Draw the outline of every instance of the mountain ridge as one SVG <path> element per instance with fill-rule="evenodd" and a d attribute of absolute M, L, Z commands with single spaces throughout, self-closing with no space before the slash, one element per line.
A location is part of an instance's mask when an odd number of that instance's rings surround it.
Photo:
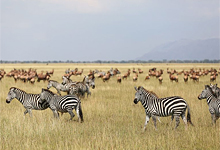
<path fill-rule="evenodd" d="M 220 39 L 218 38 L 209 38 L 211 39 L 197 40 L 182 39 L 180 40 L 171 42 L 163 44 L 160 45 L 150 51 L 139 57 L 134 60 L 201 60 L 208 59 L 212 60 L 216 59 L 220 59 Z"/>

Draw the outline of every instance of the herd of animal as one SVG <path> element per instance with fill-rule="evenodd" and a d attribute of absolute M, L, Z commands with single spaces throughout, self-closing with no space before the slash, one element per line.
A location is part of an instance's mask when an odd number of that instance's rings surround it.
<path fill-rule="evenodd" d="M 200 78 L 204 76 L 210 75 L 210 82 L 216 81 L 218 74 L 220 74 L 220 67 L 219 70 L 213 68 L 207 69 L 203 68 L 203 69 L 199 68 L 199 69 L 192 68 L 189 70 L 176 71 L 176 69 L 173 69 L 167 68 L 166 74 L 167 73 L 171 82 L 179 82 L 179 76 L 183 74 L 183 78 L 181 79 L 185 82 L 189 82 L 189 79 L 195 82 L 199 82 Z M 28 81 L 33 84 L 34 84 L 36 79 L 39 83 L 41 80 L 45 81 L 50 79 L 50 78 L 54 73 L 54 69 L 50 71 L 46 71 L 46 73 L 43 72 L 45 71 L 41 71 L 41 73 L 37 73 L 36 69 L 31 68 L 27 70 L 21 69 L 14 69 L 7 73 L 2 69 L 0 71 L 0 81 L 5 76 L 14 78 L 14 81 L 20 80 L 24 82 L 28 82 Z M 107 71 L 95 70 L 91 70 L 88 72 L 88 76 L 92 75 L 97 74 L 97 78 L 101 78 L 103 82 L 109 81 L 111 77 L 117 76 L 117 83 L 121 83 L 124 79 L 126 79 L 131 76 L 132 71 L 133 75 L 132 79 L 134 82 L 138 80 L 139 76 L 139 74 L 143 74 L 145 72 L 139 68 L 136 70 L 134 67 L 133 70 L 129 69 L 123 74 L 119 70 L 118 68 L 113 69 L 112 67 L 111 69 Z M 157 70 L 157 68 L 152 68 L 148 70 L 144 79 L 145 81 L 155 77 L 159 82 L 161 85 L 163 81 L 164 70 L 160 69 L 161 70 Z M 77 76 L 78 75 L 82 76 L 83 72 L 82 68 L 80 72 L 78 68 L 74 68 L 76 69 L 68 69 L 64 72 L 66 73 L 62 76 L 69 78 L 73 75 Z"/>
<path fill-rule="evenodd" d="M 14 87 L 10 88 L 6 99 L 6 103 L 10 103 L 14 98 L 18 99 L 22 104 L 24 106 L 25 110 L 24 114 L 30 113 L 28 114 L 32 116 L 32 110 L 44 110 L 49 108 L 53 111 L 54 117 L 59 118 L 59 113 L 70 113 L 70 121 L 74 117 L 73 108 L 76 111 L 79 121 L 83 123 L 83 114 L 81 106 L 81 100 L 87 92 L 87 97 L 91 95 L 90 88 L 95 88 L 95 73 L 97 78 L 101 78 L 105 82 L 109 80 L 113 76 L 117 76 L 117 82 L 121 83 L 119 76 L 121 73 L 117 68 L 109 70 L 106 74 L 105 72 L 96 70 L 92 71 L 92 69 L 85 77 L 84 75 L 83 81 L 73 81 L 69 78 L 73 75 L 82 75 L 83 70 L 78 73 L 78 69 L 72 70 L 69 69 L 65 71 L 65 73 L 62 78 L 62 84 L 54 80 L 50 80 L 48 77 L 54 73 L 54 70 L 45 73 L 37 74 L 36 70 L 30 69 L 28 71 L 15 69 L 7 74 L 5 71 L 1 70 L 1 76 L 13 77 L 17 76 L 16 80 L 19 79 L 25 82 L 30 81 L 29 78 L 33 77 L 37 77 L 37 81 L 41 81 L 41 77 L 48 81 L 47 89 L 43 88 L 40 94 L 34 94 L 28 93 L 18 88 Z M 167 97 L 163 98 L 159 98 L 154 92 L 146 90 L 144 87 L 140 86 L 135 88 L 136 92 L 135 94 L 134 103 L 136 104 L 140 101 L 145 109 L 146 117 L 144 128 L 144 131 L 151 117 L 153 118 L 155 129 L 156 127 L 156 118 L 160 117 L 164 117 L 171 116 L 172 121 L 175 117 L 176 123 L 176 128 L 178 127 L 180 122 L 179 119 L 181 117 L 186 125 L 189 123 L 193 125 L 191 119 L 190 108 L 186 101 L 182 97 L 178 96 Z M 217 119 L 220 117 L 220 89 L 215 83 L 214 85 L 210 84 L 211 85 L 205 85 L 205 88 L 198 97 L 199 100 L 203 99 L 207 99 L 207 103 L 209 107 L 209 112 L 210 112 L 213 124 L 215 124 Z M 199 79 L 193 79 L 206 75 L 210 74 L 211 78 L 213 76 L 217 77 L 220 72 L 215 69 L 197 69 L 199 70 L 192 69 L 189 71 L 184 71 L 178 72 L 175 70 L 167 68 L 167 72 L 169 75 L 171 81 L 178 82 L 178 75 L 183 74 L 198 83 Z M 154 76 L 159 79 L 163 74 L 163 70 L 158 70 L 155 68 L 151 68 L 148 73 L 149 79 Z M 138 74 L 142 74 L 144 72 L 139 68 L 137 72 L 134 68 L 133 72 L 136 78 L 138 78 Z M 122 76 L 122 79 L 127 79 L 130 75 L 130 69 Z M 52 86 L 57 90 L 57 94 L 49 90 Z M 28 76 L 24 81 L 22 75 Z M 67 94 L 62 96 L 61 92 L 67 92 Z M 187 108 L 187 117 L 185 117 L 186 110 Z M 133 78 L 133 81 L 136 81 L 137 79 Z M 146 76 L 145 80 L 148 80 Z M 4 73 L 2 76 L 2 71 Z"/>

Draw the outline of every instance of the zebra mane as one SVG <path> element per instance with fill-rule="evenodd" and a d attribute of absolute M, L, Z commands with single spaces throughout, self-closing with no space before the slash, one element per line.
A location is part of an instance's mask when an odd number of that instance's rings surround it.
<path fill-rule="evenodd" d="M 143 90 L 145 92 L 150 94 L 158 98 L 159 98 L 155 92 L 146 90 L 144 87 L 140 86 L 138 88 L 139 91 L 140 89 Z"/>
<path fill-rule="evenodd" d="M 212 89 L 209 85 L 205 85 L 205 89 L 206 88 L 210 91 L 213 96 L 217 98 L 216 92 L 215 94 Z"/>
<path fill-rule="evenodd" d="M 51 91 L 47 89 L 42 89 L 42 91 L 45 91 L 53 95 L 58 95 L 56 94 Z"/>
<path fill-rule="evenodd" d="M 28 93 L 26 92 L 25 91 L 20 89 L 16 87 L 12 87 L 8 90 L 15 89 L 19 90 L 25 93 Z"/>
<path fill-rule="evenodd" d="M 59 83 L 57 81 L 53 80 L 49 80 L 48 82 L 53 81 L 51 82 L 56 82 Z"/>

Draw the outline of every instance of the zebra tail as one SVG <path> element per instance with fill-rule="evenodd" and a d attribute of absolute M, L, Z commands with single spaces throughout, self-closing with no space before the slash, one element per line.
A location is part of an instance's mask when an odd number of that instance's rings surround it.
<path fill-rule="evenodd" d="M 191 124 L 193 126 L 194 126 L 191 120 L 190 108 L 189 107 L 187 103 L 188 112 L 187 113 L 187 122 Z"/>
<path fill-rule="evenodd" d="M 83 115 L 81 106 L 81 102 L 79 102 L 78 106 L 79 104 L 79 115 L 82 123 L 84 120 L 83 119 Z"/>

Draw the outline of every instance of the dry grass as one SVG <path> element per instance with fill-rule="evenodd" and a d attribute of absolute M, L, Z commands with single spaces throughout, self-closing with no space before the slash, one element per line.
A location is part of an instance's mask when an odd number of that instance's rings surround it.
<path fill-rule="evenodd" d="M 77 116 L 72 121 L 68 121 L 70 114 L 65 114 L 58 120 L 54 119 L 51 109 L 41 111 L 33 111 L 33 116 L 31 119 L 28 114 L 24 117 L 24 108 L 15 98 L 10 104 L 6 104 L 5 101 L 9 88 L 15 86 L 24 90 L 29 93 L 40 93 L 42 88 L 46 88 L 47 83 L 42 82 L 33 85 L 20 82 L 15 83 L 13 79 L 5 77 L 0 83 L 0 149 L 71 149 L 163 149 L 216 149 L 220 149 L 220 120 L 217 121 L 216 127 L 211 126 L 211 119 L 205 99 L 200 101 L 196 98 L 204 88 L 204 84 L 209 84 L 209 76 L 201 77 L 199 84 L 189 81 L 186 85 L 183 81 L 183 75 L 179 76 L 179 83 L 170 82 L 166 73 L 166 67 L 173 68 L 178 70 L 194 68 L 220 68 L 220 64 L 51 64 L 47 65 L 43 64 L 1 64 L 1 68 L 4 68 L 7 72 L 14 68 L 36 68 L 39 72 L 42 70 L 56 70 L 51 79 L 61 82 L 61 78 L 64 73 L 65 69 L 70 68 L 72 69 L 76 67 L 85 69 L 83 75 L 88 73 L 90 69 L 100 69 L 107 72 L 111 67 L 120 69 L 122 74 L 126 72 L 128 68 L 140 68 L 144 70 L 144 74 L 140 75 L 137 82 L 132 81 L 133 72 L 131 77 L 119 84 L 116 81 L 116 77 L 110 79 L 107 83 L 103 83 L 100 79 L 96 79 L 96 87 L 93 91 L 91 88 L 92 95 L 88 98 L 82 99 L 82 107 L 84 115 L 84 123 L 77 122 Z M 146 132 L 142 133 L 142 129 L 145 121 L 145 113 L 143 107 L 139 102 L 136 106 L 133 102 L 135 91 L 133 86 L 144 86 L 146 89 L 154 91 L 160 97 L 178 95 L 186 99 L 191 109 L 192 120 L 196 127 L 189 126 L 186 130 L 182 120 L 177 130 L 174 130 L 175 122 L 170 126 L 170 117 L 161 118 L 162 123 L 158 123 L 158 130 L 154 130 L 153 122 L 151 118 L 147 127 Z M 162 85 L 154 78 L 144 81 L 148 68 L 156 67 L 165 71 L 163 76 L 164 80 Z M 83 76 L 73 77 L 72 79 L 78 81 L 82 80 Z M 216 82 L 220 82 L 220 77 L 218 77 Z"/>

